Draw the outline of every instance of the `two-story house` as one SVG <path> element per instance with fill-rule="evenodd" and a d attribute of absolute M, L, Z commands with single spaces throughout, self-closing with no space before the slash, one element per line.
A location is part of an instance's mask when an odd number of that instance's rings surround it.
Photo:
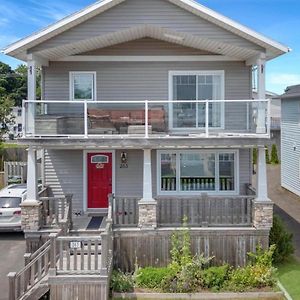
<path fill-rule="evenodd" d="M 37 191 L 36 150 L 44 150 L 43 166 L 45 183 L 51 194 L 48 202 L 72 193 L 72 213 L 93 216 L 112 214 L 114 233 L 114 265 L 131 270 L 136 260 L 141 265 L 167 264 L 170 234 L 179 227 L 185 214 L 192 230 L 194 251 L 216 256 L 216 261 L 226 261 L 238 265 L 245 263 L 247 252 L 254 250 L 257 243 L 268 244 L 268 236 L 272 223 L 272 203 L 268 197 L 264 146 L 270 137 L 270 101 L 265 98 L 265 71 L 267 62 L 289 51 L 286 47 L 191 0 L 102 0 L 42 30 L 11 45 L 5 50 L 6 54 L 28 63 L 28 98 L 23 104 L 25 119 L 23 138 L 18 142 L 28 145 L 28 197 L 22 208 L 24 230 L 27 237 L 43 229 L 40 216 L 45 198 L 41 202 Z M 251 151 L 258 146 L 258 175 L 257 190 L 249 194 L 252 175 Z M 42 68 L 42 100 L 36 101 L 36 68 Z M 252 75 L 257 76 L 258 100 L 252 100 Z M 114 193 L 110 212 L 108 197 Z"/>

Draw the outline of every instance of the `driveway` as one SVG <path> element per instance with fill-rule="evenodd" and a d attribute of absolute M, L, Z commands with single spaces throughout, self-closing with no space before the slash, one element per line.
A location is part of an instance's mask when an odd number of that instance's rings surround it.
<path fill-rule="evenodd" d="M 274 212 L 281 217 L 285 224 L 288 230 L 293 233 L 294 237 L 293 240 L 295 248 L 295 256 L 300 260 L 300 198 L 294 194 L 282 188 L 280 182 L 280 166 L 276 166 L 268 165 L 268 186 L 269 198 L 275 203 Z"/>
<path fill-rule="evenodd" d="M 8 281 L 6 275 L 10 272 L 14 271 L 15 272 L 20 270 L 24 265 L 24 261 L 23 256 L 26 250 L 25 246 L 25 242 L 23 234 L 19 233 L 0 233 L 0 292 L 0 300 L 8 300 Z"/>

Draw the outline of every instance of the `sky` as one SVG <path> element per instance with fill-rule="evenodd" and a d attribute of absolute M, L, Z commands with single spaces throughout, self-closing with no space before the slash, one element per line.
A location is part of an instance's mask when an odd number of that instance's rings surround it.
<path fill-rule="evenodd" d="M 272 61 L 267 63 L 267 89 L 278 94 L 283 93 L 284 89 L 289 85 L 300 84 L 300 19 L 299 15 L 300 7 L 300 0 L 198 0 L 198 2 L 269 37 L 290 47 L 293 51 Z M 39 30 L 71 13 L 83 8 L 87 5 L 92 4 L 96 0 L 0 0 L 0 49 L 17 40 Z M 0 61 L 4 62 L 10 65 L 14 68 L 22 62 L 1 54 L 0 55 Z"/>

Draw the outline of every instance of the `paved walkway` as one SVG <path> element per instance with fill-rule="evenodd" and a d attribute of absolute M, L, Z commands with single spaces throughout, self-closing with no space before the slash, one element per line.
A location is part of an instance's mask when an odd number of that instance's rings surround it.
<path fill-rule="evenodd" d="M 284 222 L 289 231 L 293 233 L 294 237 L 295 254 L 298 259 L 300 259 L 300 198 L 294 194 L 282 188 L 280 182 L 280 166 L 274 166 L 270 165 L 268 168 L 268 182 L 269 198 L 275 203 L 274 212 L 279 215 Z"/>

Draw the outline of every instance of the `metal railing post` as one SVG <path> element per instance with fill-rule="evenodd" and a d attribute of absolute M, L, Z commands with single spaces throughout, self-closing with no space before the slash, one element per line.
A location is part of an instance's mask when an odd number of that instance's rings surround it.
<path fill-rule="evenodd" d="M 88 112 L 87 101 L 85 101 L 84 104 L 84 137 L 87 138 L 88 138 Z"/>
<path fill-rule="evenodd" d="M 145 138 L 149 138 L 149 130 L 148 126 L 149 122 L 148 118 L 149 114 L 149 105 L 148 100 L 145 100 Z"/>
<path fill-rule="evenodd" d="M 271 101 L 269 98 L 267 101 L 267 133 L 270 138 L 271 135 Z"/>
<path fill-rule="evenodd" d="M 209 102 L 207 99 L 205 103 L 206 103 L 206 105 L 205 124 L 206 137 L 208 138 L 209 136 Z"/>
<path fill-rule="evenodd" d="M 22 102 L 22 137 L 25 137 L 26 135 L 26 111 L 25 106 L 26 104 L 24 99 Z"/>

